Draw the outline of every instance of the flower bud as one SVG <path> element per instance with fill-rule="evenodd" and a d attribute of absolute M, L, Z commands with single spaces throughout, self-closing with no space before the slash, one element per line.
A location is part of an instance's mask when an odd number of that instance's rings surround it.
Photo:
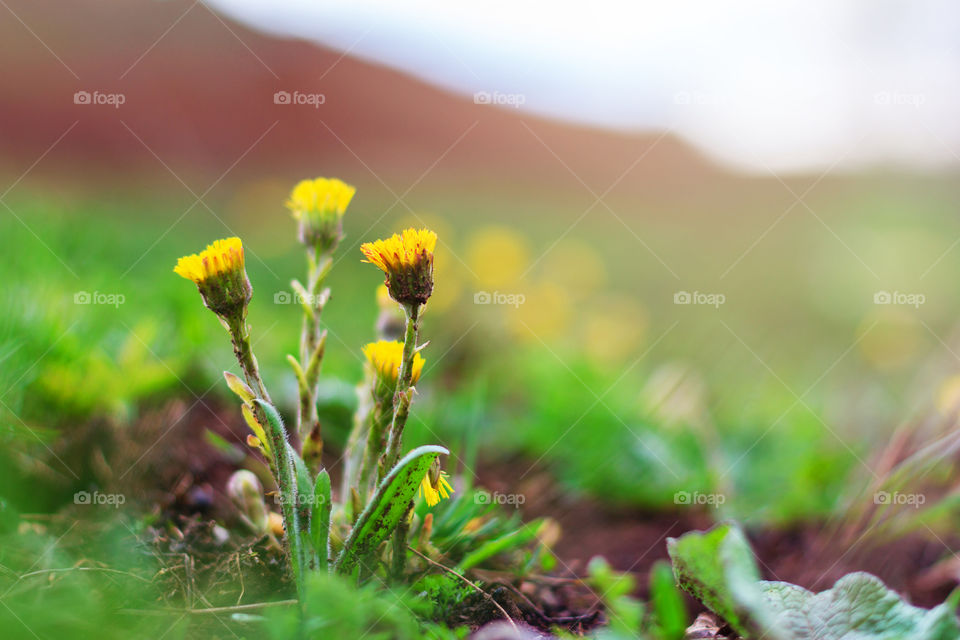
<path fill-rule="evenodd" d="M 266 533 L 268 524 L 268 512 L 264 501 L 263 490 L 262 486 L 255 474 L 247 470 L 239 470 L 232 474 L 227 483 L 226 492 L 240 512 L 241 519 L 255 532 L 259 534 Z"/>

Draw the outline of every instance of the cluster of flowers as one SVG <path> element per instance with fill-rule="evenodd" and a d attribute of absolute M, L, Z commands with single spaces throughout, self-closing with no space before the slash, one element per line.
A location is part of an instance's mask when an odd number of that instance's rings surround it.
<path fill-rule="evenodd" d="M 278 486 L 286 542 L 297 582 L 309 568 L 336 566 L 330 546 L 330 504 L 320 509 L 300 508 L 304 475 L 329 495 L 329 477 L 320 462 L 323 443 L 316 406 L 320 366 L 327 338 L 319 320 L 330 293 L 323 285 L 333 263 L 332 256 L 343 237 L 343 216 L 355 193 L 355 188 L 337 179 L 319 178 L 300 182 L 294 187 L 286 204 L 298 224 L 298 239 L 307 252 L 308 264 L 306 284 L 294 280 L 291 284 L 305 304 L 299 356 L 287 356 L 297 378 L 300 399 L 295 430 L 287 433 L 264 384 L 253 352 L 246 317 L 253 290 L 245 269 L 244 247 L 237 237 L 214 241 L 202 253 L 181 257 L 173 271 L 196 284 L 205 305 L 215 313 L 229 333 L 243 377 L 224 372 L 229 388 L 241 399 L 243 416 L 252 431 L 246 441 L 266 458 Z M 423 372 L 424 361 L 418 341 L 421 313 L 433 290 L 433 266 L 437 235 L 428 229 L 407 229 L 394 236 L 361 245 L 362 256 L 385 273 L 384 286 L 377 292 L 382 312 L 378 327 L 381 339 L 362 347 L 368 366 L 366 386 L 369 392 L 356 421 L 349 448 L 357 453 L 356 463 L 345 472 L 342 502 L 353 511 L 340 519 L 356 525 L 361 510 L 374 508 L 375 494 L 397 478 L 401 460 L 403 430 L 409 413 L 414 387 Z M 420 468 L 419 493 L 431 508 L 454 491 L 440 465 L 437 451 Z M 403 568 L 406 528 L 398 525 L 394 531 L 394 568 Z M 323 502 L 319 493 L 311 494 L 315 503 Z M 387 338 L 392 334 L 402 334 L 402 341 Z M 303 539 L 312 539 L 313 553 Z M 320 521 L 325 523 L 326 531 L 320 531 Z"/>

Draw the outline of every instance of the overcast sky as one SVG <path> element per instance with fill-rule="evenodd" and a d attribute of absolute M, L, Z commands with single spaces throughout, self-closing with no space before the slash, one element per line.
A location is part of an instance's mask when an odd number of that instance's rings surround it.
<path fill-rule="evenodd" d="M 405 2 L 387 0 L 207 0 L 210 5 L 255 28 L 304 38 L 395 68 L 469 97 L 484 91 L 505 108 L 518 108 L 570 121 L 623 130 L 674 131 L 714 158 L 741 168 L 809 171 L 834 165 L 856 167 L 875 164 L 927 168 L 960 162 L 960 3 L 950 0 L 855 0 L 651 2 L 645 0 L 566 2 L 424 0 Z"/>

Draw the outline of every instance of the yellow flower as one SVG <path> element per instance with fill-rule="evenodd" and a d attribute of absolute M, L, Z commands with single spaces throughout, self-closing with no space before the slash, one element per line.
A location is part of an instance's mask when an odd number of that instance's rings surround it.
<path fill-rule="evenodd" d="M 244 270 L 244 253 L 241 240 L 237 237 L 214 241 L 202 253 L 181 257 L 174 269 L 175 273 L 198 284 L 210 278 L 221 276 L 231 271 Z"/>
<path fill-rule="evenodd" d="M 174 269 L 175 273 L 195 283 L 207 307 L 223 317 L 234 319 L 241 318 L 252 296 L 252 288 L 247 277 L 244 266 L 244 251 L 241 240 L 235 237 L 215 241 L 199 254 L 181 257 Z"/>
<path fill-rule="evenodd" d="M 416 305 L 425 303 L 432 292 L 434 253 L 437 241 L 437 234 L 427 229 L 416 229 L 410 228 L 389 238 L 363 244 L 360 249 L 368 262 L 374 264 L 386 274 L 385 283 L 391 296 L 401 304 Z"/>
<path fill-rule="evenodd" d="M 421 483 L 418 494 L 423 496 L 429 507 L 432 507 L 439 503 L 442 498 L 449 498 L 454 491 L 447 479 L 448 474 L 440 470 L 439 464 L 435 461 L 424 477 Z"/>
<path fill-rule="evenodd" d="M 333 249 L 342 237 L 342 218 L 356 191 L 355 187 L 348 185 L 337 178 L 320 178 L 304 180 L 295 185 L 286 204 L 299 224 L 299 232 L 300 242 L 323 251 Z"/>
<path fill-rule="evenodd" d="M 390 391 L 395 390 L 402 361 L 403 343 L 396 341 L 382 341 L 370 343 L 363 347 L 363 353 L 377 374 L 378 378 L 388 385 Z M 413 360 L 411 384 L 416 384 L 421 374 L 425 360 L 419 353 L 415 353 Z"/>
<path fill-rule="evenodd" d="M 295 186 L 287 203 L 287 207 L 292 211 L 295 218 L 300 219 L 306 215 L 314 215 L 342 217 L 357 189 L 336 178 L 322 178 L 308 179 L 300 182 Z"/>

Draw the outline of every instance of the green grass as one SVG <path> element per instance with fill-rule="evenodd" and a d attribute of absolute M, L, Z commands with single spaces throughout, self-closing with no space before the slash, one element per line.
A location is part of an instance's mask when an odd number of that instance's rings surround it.
<path fill-rule="evenodd" d="M 615 502 L 672 508 L 677 491 L 725 494 L 724 512 L 749 520 L 785 522 L 822 516 L 835 507 L 841 487 L 867 474 L 860 462 L 913 407 L 929 408 L 939 380 L 915 375 L 922 362 L 932 362 L 941 379 L 957 366 L 940 342 L 959 310 L 950 275 L 960 268 L 960 251 L 949 254 L 919 278 L 960 229 L 944 212 L 945 197 L 939 186 L 905 179 L 894 183 L 854 182 L 854 190 L 824 185 L 809 202 L 837 235 L 800 210 L 786 217 L 752 250 L 749 243 L 779 216 L 779 198 L 743 213 L 736 230 L 684 203 L 668 216 L 651 203 L 612 202 L 623 218 L 590 215 L 570 235 L 592 250 L 602 266 L 596 288 L 572 287 L 561 261 L 565 245 L 553 243 L 578 217 L 576 208 L 550 196 L 522 194 L 505 204 L 438 190 L 423 199 L 442 229 L 448 265 L 436 285 L 458 291 L 457 301 L 425 316 L 428 366 L 410 431 L 411 445 L 443 438 L 476 444 L 486 456 L 507 457 L 517 453 L 552 469 L 569 488 Z M 36 447 L 78 421 L 105 415 L 120 423 L 135 419 L 140 406 L 177 396 L 227 399 L 218 374 L 235 368 L 225 332 L 200 304 L 194 288 L 171 272 L 175 259 L 231 232 L 211 216 L 176 217 L 180 204 L 128 194 L 107 198 L 80 198 L 65 209 L 61 201 L 33 193 L 10 203 L 30 228 L 7 216 L 0 223 L 5 248 L 3 301 L 12 312 L 0 318 L 3 425 L 22 447 Z M 347 429 L 352 386 L 361 376 L 360 346 L 373 336 L 375 269 L 362 264 L 355 245 L 412 219 L 398 213 L 377 221 L 384 204 L 372 196 L 346 217 L 348 237 L 330 281 L 334 296 L 323 317 L 331 332 L 324 367 L 328 439 L 336 445 Z M 285 408 L 292 408 L 295 390 L 283 356 L 296 350 L 300 309 L 273 303 L 273 296 L 304 270 L 292 224 L 278 207 L 274 218 L 242 216 L 228 220 L 244 237 L 255 295 L 249 318 L 265 379 Z M 507 283 L 482 283 L 484 265 L 475 263 L 469 246 L 477 230 L 490 224 L 513 229 L 534 268 Z M 921 310 L 895 309 L 908 317 L 905 330 L 871 302 L 878 289 L 923 291 L 929 301 Z M 598 320 L 616 319 L 624 301 L 637 305 L 638 316 L 618 319 L 642 327 L 642 338 L 620 344 L 612 332 L 604 357 L 595 354 L 596 335 L 606 338 L 606 325 L 589 334 Z M 475 290 L 497 290 L 527 294 L 528 303 L 519 309 L 471 305 Z M 722 291 L 728 301 L 719 309 L 671 304 L 676 290 Z M 564 309 L 539 308 L 535 293 L 540 286 L 567 287 Z M 663 393 L 689 395 L 695 412 L 671 417 L 662 411 Z M 80 291 L 123 295 L 120 306 L 74 304 Z M 868 350 L 885 357 L 901 348 L 905 356 L 878 369 Z M 884 339 L 856 341 L 871 326 Z M 666 391 L 677 379 L 686 381 L 681 391 Z"/>

